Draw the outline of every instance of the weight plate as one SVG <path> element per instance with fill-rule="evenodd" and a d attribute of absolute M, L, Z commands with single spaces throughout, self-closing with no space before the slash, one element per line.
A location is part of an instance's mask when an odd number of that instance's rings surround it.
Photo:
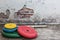
<path fill-rule="evenodd" d="M 14 23 L 8 23 L 4 25 L 5 28 L 10 29 L 16 28 L 16 24 Z"/>
<path fill-rule="evenodd" d="M 19 34 L 26 38 L 36 38 L 37 36 L 37 32 L 32 28 L 28 26 L 19 26 L 17 30 Z"/>
<path fill-rule="evenodd" d="M 2 31 L 2 35 L 5 37 L 10 38 L 21 38 L 23 37 L 19 35 L 16 31 L 12 33 L 9 33 Z"/>
<path fill-rule="evenodd" d="M 3 28 L 3 31 L 8 32 L 13 32 L 17 30 L 17 28 L 11 29 L 9 29 Z"/>

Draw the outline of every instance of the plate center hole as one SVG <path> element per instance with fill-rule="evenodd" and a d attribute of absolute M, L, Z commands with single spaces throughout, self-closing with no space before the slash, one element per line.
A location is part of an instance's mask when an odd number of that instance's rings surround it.
<path fill-rule="evenodd" d="M 10 24 L 9 26 L 11 26 Z"/>
<path fill-rule="evenodd" d="M 29 31 L 28 29 L 27 31 Z"/>

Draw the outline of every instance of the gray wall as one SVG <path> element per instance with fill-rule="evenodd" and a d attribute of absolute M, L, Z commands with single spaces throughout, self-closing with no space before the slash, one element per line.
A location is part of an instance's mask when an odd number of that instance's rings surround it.
<path fill-rule="evenodd" d="M 27 6 L 28 7 L 34 9 L 34 10 L 37 15 L 37 12 L 40 16 L 41 17 L 46 17 L 50 16 L 57 17 L 58 16 L 59 18 L 60 14 L 60 0 L 0 0 L 0 12 L 5 12 L 6 9 L 9 9 L 11 10 L 11 14 L 10 17 L 13 16 L 14 12 L 15 12 L 22 8 L 25 3 Z M 10 9 L 14 9 L 15 9 L 15 11 L 13 10 Z"/>

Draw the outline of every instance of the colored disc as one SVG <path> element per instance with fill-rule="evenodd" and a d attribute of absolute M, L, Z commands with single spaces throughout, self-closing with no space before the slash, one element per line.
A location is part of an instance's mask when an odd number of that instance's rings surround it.
<path fill-rule="evenodd" d="M 16 28 L 16 24 L 14 23 L 8 23 L 3 26 L 8 29 Z"/>
<path fill-rule="evenodd" d="M 17 30 L 17 28 L 11 29 L 9 29 L 3 28 L 3 31 L 8 32 L 13 32 Z"/>
<path fill-rule="evenodd" d="M 20 36 L 17 32 L 9 33 L 2 31 L 2 35 L 5 37 L 10 38 L 22 38 L 22 36 Z"/>
<path fill-rule="evenodd" d="M 18 29 L 17 29 L 19 34 L 26 38 L 36 38 L 37 36 L 37 32 L 32 28 L 28 26 L 19 26 Z"/>

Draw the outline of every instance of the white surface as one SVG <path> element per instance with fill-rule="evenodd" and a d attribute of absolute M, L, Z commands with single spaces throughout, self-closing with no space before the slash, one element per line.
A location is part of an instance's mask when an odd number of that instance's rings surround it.
<path fill-rule="evenodd" d="M 41 17 L 54 16 L 55 17 L 56 16 L 60 16 L 60 0 L 0 0 L 0 9 L 1 7 L 0 12 L 3 11 L 1 12 L 5 12 L 5 11 L 7 8 L 10 9 L 11 11 L 11 13 L 10 17 L 12 17 L 14 13 L 16 11 L 17 11 L 22 8 L 25 3 L 27 6 L 28 7 L 34 9 L 34 10 L 37 15 L 37 12 L 40 16 Z M 12 9 L 16 9 L 15 10 L 14 12 L 14 10 L 11 10 Z"/>

